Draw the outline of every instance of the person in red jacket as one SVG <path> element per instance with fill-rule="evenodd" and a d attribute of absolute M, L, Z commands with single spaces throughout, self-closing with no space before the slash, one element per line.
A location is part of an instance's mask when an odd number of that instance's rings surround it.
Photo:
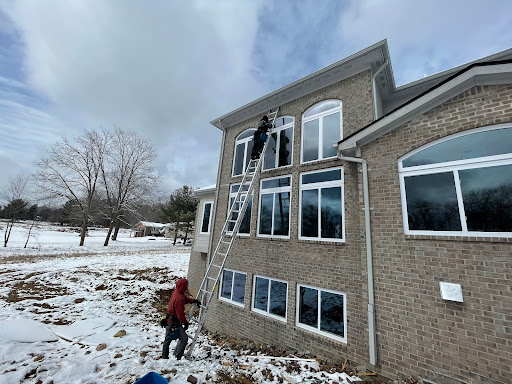
<path fill-rule="evenodd" d="M 162 358 L 167 359 L 169 356 L 169 350 L 170 342 L 174 339 L 172 336 L 176 327 L 178 328 L 179 336 L 179 340 L 173 354 L 179 361 L 183 356 L 188 339 L 188 337 L 185 331 L 188 329 L 188 324 L 185 312 L 185 303 L 194 303 L 200 306 L 200 302 L 190 297 L 185 296 L 185 292 L 188 286 L 188 279 L 182 278 L 176 282 L 176 288 L 172 295 L 167 308 L 168 320 L 168 325 L 166 328 L 166 337 L 163 345 Z"/>

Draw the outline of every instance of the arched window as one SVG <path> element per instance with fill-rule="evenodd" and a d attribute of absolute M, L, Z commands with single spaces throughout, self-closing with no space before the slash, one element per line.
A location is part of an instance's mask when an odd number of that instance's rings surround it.
<path fill-rule="evenodd" d="M 303 114 L 302 118 L 301 163 L 305 163 L 318 160 L 336 157 L 336 149 L 333 145 L 342 139 L 342 104 L 340 100 L 326 100 L 312 106 Z"/>
<path fill-rule="evenodd" d="M 233 165 L 233 176 L 238 176 L 244 174 L 250 159 L 250 153 L 252 149 L 253 145 L 253 140 L 252 142 L 253 135 L 256 129 L 248 129 L 240 134 L 236 139 L 235 144 L 234 158 Z"/>
<path fill-rule="evenodd" d="M 427 234 L 505 237 L 512 237 L 512 124 L 501 124 L 460 133 L 438 140 L 419 148 L 399 159 L 399 168 L 405 234 Z"/>
<path fill-rule="evenodd" d="M 269 135 L 269 142 L 265 154 L 263 166 L 264 170 L 292 165 L 293 136 L 294 124 L 294 118 L 289 116 L 279 116 L 275 122 L 275 126 L 272 130 L 272 134 Z"/>

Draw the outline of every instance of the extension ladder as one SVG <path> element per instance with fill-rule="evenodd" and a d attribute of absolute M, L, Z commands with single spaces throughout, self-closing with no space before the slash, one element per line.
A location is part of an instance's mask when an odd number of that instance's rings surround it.
<path fill-rule="evenodd" d="M 207 311 L 212 300 L 225 264 L 234 242 L 237 237 L 239 229 L 250 201 L 255 184 L 261 171 L 263 159 L 269 142 L 272 129 L 275 127 L 275 123 L 280 107 L 277 107 L 273 112 L 271 109 L 267 115 L 272 127 L 268 132 L 268 136 L 265 142 L 261 153 L 259 159 L 249 161 L 233 203 L 228 211 L 227 218 L 222 229 L 219 241 L 211 259 L 197 295 L 196 299 L 202 302 L 198 319 L 198 325 L 189 348 L 185 355 L 186 359 L 190 359 L 198 337 L 201 331 L 206 318 Z M 188 318 L 189 322 L 192 318 L 196 307 L 195 303 L 191 309 Z"/>

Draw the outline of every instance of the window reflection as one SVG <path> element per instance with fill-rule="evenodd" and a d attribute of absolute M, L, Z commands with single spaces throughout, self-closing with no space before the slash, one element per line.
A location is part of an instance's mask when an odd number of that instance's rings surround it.
<path fill-rule="evenodd" d="M 254 304 L 254 308 L 265 311 L 267 311 L 268 299 L 268 283 L 269 283 L 268 279 L 258 277 L 256 278 L 255 291 Z"/>
<path fill-rule="evenodd" d="M 331 238 L 342 239 L 342 208 L 341 187 L 334 187 L 332 188 L 323 188 L 321 191 L 321 226 L 322 232 L 321 234 L 322 238 Z"/>
<path fill-rule="evenodd" d="M 244 303 L 245 294 L 246 276 L 246 275 L 239 273 L 235 273 L 234 276 L 233 292 L 232 296 L 232 300 L 239 303 Z"/>
<path fill-rule="evenodd" d="M 453 174 L 451 173 L 439 173 L 435 174 L 405 177 L 405 188 L 407 199 L 407 208 L 409 223 L 409 229 L 414 230 L 455 231 L 461 231 L 461 226 Z"/>
<path fill-rule="evenodd" d="M 343 295 L 342 295 L 321 291 L 321 319 L 320 330 L 331 333 L 338 336 L 344 337 L 344 314 Z"/>
<path fill-rule="evenodd" d="M 287 285 L 286 283 L 272 280 L 270 286 L 270 296 L 269 311 L 270 313 L 278 316 L 285 317 L 286 315 L 286 305 Z"/>
<path fill-rule="evenodd" d="M 273 194 L 266 194 L 261 196 L 260 217 L 260 223 L 259 234 L 265 234 L 270 235 L 272 227 L 272 216 L 273 198 Z"/>
<path fill-rule="evenodd" d="M 316 119 L 312 121 L 305 122 L 303 126 L 303 155 L 302 153 L 303 162 L 313 161 L 318 159 L 319 135 L 319 121 L 320 120 Z"/>
<path fill-rule="evenodd" d="M 203 215 L 203 219 L 202 223 L 201 232 L 207 233 L 208 231 L 209 233 L 209 226 L 211 209 L 212 205 L 211 203 L 208 203 L 204 205 Z"/>
<path fill-rule="evenodd" d="M 336 149 L 333 144 L 337 143 L 341 138 L 340 133 L 340 112 L 339 112 L 326 116 L 323 119 L 323 158 L 326 158 L 336 156 Z"/>
<path fill-rule="evenodd" d="M 499 166 L 473 169 L 460 170 L 459 174 L 468 230 L 470 231 L 493 232 L 512 232 L 512 165 Z"/>
<path fill-rule="evenodd" d="M 318 291 L 314 289 L 304 287 L 300 287 L 299 292 L 299 322 L 306 325 L 317 328 L 318 326 Z"/>
<path fill-rule="evenodd" d="M 302 194 L 301 235 L 307 237 L 318 237 L 318 190 L 307 190 L 302 192 Z"/>
<path fill-rule="evenodd" d="M 342 103 L 338 100 L 328 100 L 317 104 L 309 109 L 304 115 L 305 118 L 336 108 L 340 107 Z"/>
<path fill-rule="evenodd" d="M 275 194 L 274 217 L 274 235 L 280 235 L 284 236 L 288 235 L 289 229 L 289 211 L 290 197 L 288 192 L 284 192 Z"/>
<path fill-rule="evenodd" d="M 232 284 L 233 273 L 232 271 L 224 270 L 223 273 L 222 289 L 221 296 L 227 299 L 231 300 L 231 296 Z"/>

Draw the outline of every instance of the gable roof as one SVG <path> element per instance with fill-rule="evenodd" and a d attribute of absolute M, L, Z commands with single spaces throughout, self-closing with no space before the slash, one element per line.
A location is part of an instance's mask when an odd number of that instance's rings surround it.
<path fill-rule="evenodd" d="M 490 62 L 476 62 L 461 70 L 396 108 L 380 118 L 338 142 L 338 150 L 344 155 L 355 155 L 360 147 L 370 142 L 454 97 L 459 94 L 475 86 L 484 85 L 493 85 L 512 84 L 512 60 Z"/>

